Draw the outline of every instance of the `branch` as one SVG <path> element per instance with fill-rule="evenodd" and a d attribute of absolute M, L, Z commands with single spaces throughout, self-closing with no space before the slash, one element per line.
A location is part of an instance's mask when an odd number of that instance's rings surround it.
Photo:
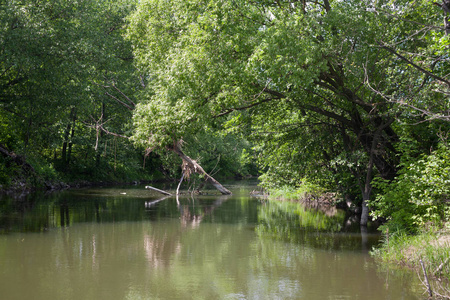
<path fill-rule="evenodd" d="M 224 187 L 216 180 L 207 173 L 204 170 L 197 162 L 188 156 L 182 151 L 180 147 L 179 142 L 174 142 L 172 146 L 168 146 L 167 149 L 175 153 L 182 159 L 183 163 L 183 170 L 185 174 L 189 174 L 195 172 L 199 174 L 204 176 L 206 182 L 210 183 L 212 185 L 217 189 L 224 195 L 230 195 L 233 193 Z"/>
<path fill-rule="evenodd" d="M 352 121 L 348 119 L 333 112 L 328 111 L 318 107 L 311 105 L 303 105 L 304 108 L 317 113 L 324 116 L 329 117 L 337 121 L 350 127 L 354 126 L 353 125 Z"/>
<path fill-rule="evenodd" d="M 101 122 L 103 118 L 103 113 L 99 119 L 100 120 L 95 120 L 95 118 L 91 116 L 92 119 L 95 123 L 95 125 L 82 121 L 87 127 L 91 128 L 96 130 L 96 143 L 94 149 L 97 150 L 99 141 L 99 132 L 100 130 L 104 132 L 109 135 L 112 135 L 118 137 L 129 139 L 130 137 L 111 132 L 102 126 L 110 120 L 107 120 L 103 122 Z"/>
<path fill-rule="evenodd" d="M 30 173 L 34 173 L 35 171 L 33 167 L 27 162 L 24 156 L 18 155 L 13 152 L 8 150 L 7 147 L 2 144 L 0 144 L 0 152 L 3 156 L 11 158 L 16 164 L 22 168 L 25 172 Z"/>
<path fill-rule="evenodd" d="M 269 89 L 265 87 L 263 90 L 263 92 L 267 93 L 274 96 L 278 97 L 279 99 L 286 98 L 286 96 L 282 93 Z"/>
<path fill-rule="evenodd" d="M 241 107 L 231 108 L 225 111 L 220 113 L 217 115 L 213 116 L 213 118 L 217 118 L 228 114 L 234 111 L 236 111 L 245 110 L 264 103 L 269 102 L 273 100 L 278 100 L 281 98 L 267 98 L 258 102 L 255 102 L 249 105 Z"/>
<path fill-rule="evenodd" d="M 106 85 L 104 85 L 94 82 L 93 83 L 105 89 L 106 90 L 112 87 L 118 92 L 130 103 L 131 103 L 131 106 L 128 104 L 122 101 L 115 96 L 106 91 L 105 94 L 106 95 L 107 95 L 130 110 L 134 110 L 134 109 L 136 105 L 131 99 L 116 86 L 113 81 L 112 86 Z M 141 85 L 142 83 L 142 76 L 141 78 Z"/>
<path fill-rule="evenodd" d="M 99 128 L 100 129 L 104 132 L 109 135 L 111 135 L 122 138 L 129 139 L 130 139 L 130 137 L 115 133 L 111 132 L 103 127 L 104 126 L 100 125 Z"/>
<path fill-rule="evenodd" d="M 158 192 L 165 195 L 169 196 L 173 195 L 172 194 L 166 191 L 155 188 L 151 186 L 145 186 L 145 189 L 150 189 Z"/>
<path fill-rule="evenodd" d="M 13 64 L 8 67 L 6 68 L 5 69 L 1 75 L 0 76 L 1 77 L 2 77 L 15 65 Z"/>
<path fill-rule="evenodd" d="M 450 10 L 445 1 L 444 0 L 442 4 L 435 2 L 431 3 L 440 7 L 445 11 L 443 12 L 450 13 Z"/>
<path fill-rule="evenodd" d="M 132 104 L 133 108 L 137 105 L 127 96 L 118 88 L 117 88 L 115 84 L 114 84 L 112 85 L 115 90 L 116 90 L 125 98 Z"/>
<path fill-rule="evenodd" d="M 374 11 L 378 13 L 381 13 L 387 16 L 395 19 L 399 19 L 405 22 L 412 23 L 410 24 L 415 24 L 421 26 L 431 29 L 442 30 L 442 27 L 425 24 L 415 21 L 405 18 L 403 18 L 400 16 L 395 15 L 391 13 L 388 11 L 378 8 L 374 8 Z M 412 1 L 411 3 L 413 3 Z"/>
<path fill-rule="evenodd" d="M 132 107 L 122 101 L 113 95 L 109 94 L 111 93 L 105 92 L 105 95 L 107 95 L 121 104 L 127 108 L 127 109 L 132 111 L 133 109 L 134 111 L 134 107 Z"/>
<path fill-rule="evenodd" d="M 140 83 L 143 88 L 147 87 L 146 86 L 144 79 L 144 76 L 143 75 L 139 75 Z"/>
<path fill-rule="evenodd" d="M 24 115 L 14 111 L 2 105 L 1 107 L 0 105 L 0 109 L 2 109 L 16 116 L 21 118 L 23 120 L 27 120 L 28 118 L 28 117 Z M 1 102 L 6 102 L 4 101 L 0 101 Z"/>
<path fill-rule="evenodd" d="M 445 83 L 450 89 L 450 81 L 447 80 L 428 71 L 419 66 L 413 62 L 387 46 L 382 42 L 378 42 L 379 45 L 384 49 L 393 54 L 402 60 L 406 62 L 421 72 L 443 83 Z"/>
<path fill-rule="evenodd" d="M 445 116 L 447 115 L 437 114 L 432 112 L 428 110 L 422 109 L 415 106 L 407 103 L 403 100 L 398 100 L 391 97 L 387 95 L 372 87 L 369 82 L 367 73 L 366 71 L 365 78 L 365 82 L 368 88 L 388 102 L 396 104 L 410 108 L 430 117 L 431 118 L 425 121 L 430 121 L 436 119 L 438 119 L 446 121 L 450 121 L 450 115 Z M 446 94 L 448 93 L 443 93 Z M 421 123 L 423 122 L 418 122 Z"/>
<path fill-rule="evenodd" d="M 259 93 L 255 96 L 254 96 L 253 100 L 257 100 L 263 93 L 266 93 L 275 96 L 275 98 L 267 98 L 263 100 L 249 104 L 250 105 L 235 108 L 231 108 L 223 112 L 222 112 L 215 116 L 213 116 L 213 118 L 222 117 L 220 116 L 226 115 L 234 111 L 245 110 L 273 100 L 277 100 L 282 99 L 287 97 L 285 95 L 281 93 L 267 88 L 271 80 L 268 80 L 266 84 Z M 258 86 L 257 84 L 253 84 L 254 86 Z"/>

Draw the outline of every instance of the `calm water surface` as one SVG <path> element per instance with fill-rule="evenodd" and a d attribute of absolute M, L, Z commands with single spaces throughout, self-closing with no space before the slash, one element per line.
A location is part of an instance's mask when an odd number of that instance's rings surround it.
<path fill-rule="evenodd" d="M 109 299 L 321 299 L 425 299 L 415 274 L 384 269 L 378 266 L 367 253 L 378 241 L 378 235 L 353 230 L 343 213 L 335 211 L 320 212 L 306 209 L 296 204 L 268 202 L 249 197 L 252 187 L 242 183 L 226 185 L 233 192 L 232 196 L 209 195 L 205 196 L 163 198 L 141 186 L 72 190 L 20 201 L 0 197 L 0 299 Z"/>

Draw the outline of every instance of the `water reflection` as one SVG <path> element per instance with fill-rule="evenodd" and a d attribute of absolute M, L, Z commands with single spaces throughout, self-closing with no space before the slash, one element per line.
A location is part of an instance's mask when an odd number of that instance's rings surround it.
<path fill-rule="evenodd" d="M 348 220 L 348 215 L 343 211 L 332 208 L 328 208 L 324 210 L 317 207 L 311 208 L 300 203 L 271 201 L 264 201 L 259 208 L 259 223 L 256 230 L 259 235 L 268 235 L 275 238 L 303 244 L 311 247 L 330 250 L 361 250 L 366 253 L 379 242 L 379 234 L 372 229 L 356 227 Z"/>
<path fill-rule="evenodd" d="M 385 271 L 381 272 L 363 249 L 364 242 L 360 232 L 350 234 L 346 233 L 346 217 L 339 213 L 326 215 L 289 204 L 261 202 L 248 197 L 248 190 L 233 189 L 234 196 L 213 196 L 170 198 L 160 198 L 134 188 L 125 190 L 115 189 L 73 191 L 36 199 L 30 206 L 18 211 L 1 201 L 1 229 L 9 234 L 0 235 L 0 294 L 7 299 L 249 299 L 420 299 L 415 292 L 415 275 L 408 273 L 405 277 L 387 276 Z"/>

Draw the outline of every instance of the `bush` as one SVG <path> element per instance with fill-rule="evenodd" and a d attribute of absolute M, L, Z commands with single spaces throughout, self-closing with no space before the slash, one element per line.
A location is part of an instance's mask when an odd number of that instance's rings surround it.
<path fill-rule="evenodd" d="M 404 230 L 410 233 L 416 233 L 420 227 L 427 225 L 439 226 L 448 219 L 449 213 L 448 201 L 450 200 L 450 147 L 441 145 L 438 149 L 429 155 L 425 155 L 414 161 L 404 164 L 397 178 L 391 183 L 379 180 L 375 183 L 382 191 L 370 205 L 372 209 L 372 216 L 375 218 L 383 218 L 388 221 L 383 228 L 389 228 L 390 232 Z"/>

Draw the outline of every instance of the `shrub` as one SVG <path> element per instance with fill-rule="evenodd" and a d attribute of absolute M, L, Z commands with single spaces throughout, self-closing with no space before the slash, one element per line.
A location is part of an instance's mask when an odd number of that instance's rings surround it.
<path fill-rule="evenodd" d="M 416 160 L 404 165 L 400 172 L 398 177 L 391 183 L 379 180 L 375 183 L 382 191 L 370 205 L 372 209 L 372 216 L 375 218 L 384 218 L 388 221 L 384 228 L 389 228 L 391 232 L 399 230 L 404 230 L 411 233 L 417 232 L 420 227 L 427 225 L 440 225 L 447 220 L 449 213 L 449 208 L 447 204 L 450 199 L 450 147 L 441 145 L 437 150 L 428 155 L 421 156 Z"/>

